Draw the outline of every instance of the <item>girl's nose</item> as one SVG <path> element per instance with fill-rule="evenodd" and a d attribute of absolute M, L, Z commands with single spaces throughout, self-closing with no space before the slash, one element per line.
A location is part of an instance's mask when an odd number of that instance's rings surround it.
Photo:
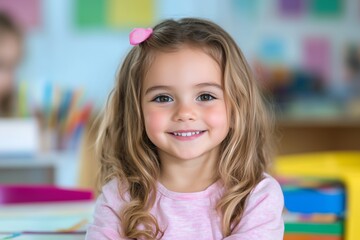
<path fill-rule="evenodd" d="M 196 118 L 196 116 L 194 107 L 190 104 L 179 104 L 174 115 L 174 120 L 177 121 L 182 121 L 195 120 Z"/>

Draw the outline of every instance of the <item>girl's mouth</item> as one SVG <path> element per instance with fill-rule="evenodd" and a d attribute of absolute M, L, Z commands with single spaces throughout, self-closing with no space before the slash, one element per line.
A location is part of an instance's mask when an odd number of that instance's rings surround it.
<path fill-rule="evenodd" d="M 183 132 L 172 132 L 168 134 L 170 134 L 176 138 L 176 139 L 185 141 L 190 140 L 196 139 L 197 138 L 204 134 L 205 130 L 204 131 L 198 130 L 200 131 Z"/>

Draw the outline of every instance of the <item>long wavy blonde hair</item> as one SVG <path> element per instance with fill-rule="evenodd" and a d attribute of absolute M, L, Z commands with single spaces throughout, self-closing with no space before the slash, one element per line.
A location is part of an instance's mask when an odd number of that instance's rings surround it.
<path fill-rule="evenodd" d="M 154 216 L 149 213 L 155 201 L 156 189 L 156 184 L 160 171 L 160 162 L 156 147 L 146 135 L 141 107 L 141 96 L 142 82 L 157 52 L 175 51 L 187 44 L 201 49 L 219 63 L 222 69 L 224 94 L 231 118 L 231 127 L 227 136 L 221 144 L 221 149 L 219 159 L 217 163 L 217 178 L 222 180 L 225 192 L 216 207 L 221 219 L 223 237 L 229 236 L 236 225 L 240 222 L 248 196 L 254 187 L 261 181 L 274 152 L 272 137 L 273 127 L 273 118 L 270 114 L 249 67 L 241 51 L 227 32 L 213 22 L 204 19 L 192 18 L 185 18 L 178 20 L 164 20 L 153 28 L 154 32 L 149 39 L 131 49 L 124 61 L 117 75 L 116 84 L 110 95 L 104 112 L 97 142 L 97 148 L 101 165 L 98 184 L 103 185 L 112 179 L 117 177 L 121 198 L 126 192 L 129 198 L 120 214 L 121 226 L 124 237 L 132 239 L 161 239 L 164 233 Z"/>

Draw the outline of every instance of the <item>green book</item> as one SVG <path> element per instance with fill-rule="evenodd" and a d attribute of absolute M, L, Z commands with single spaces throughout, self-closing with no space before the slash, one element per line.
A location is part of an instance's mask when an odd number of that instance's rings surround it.
<path fill-rule="evenodd" d="M 302 233 L 319 234 L 323 234 L 340 236 L 343 235 L 344 229 L 344 225 L 343 221 L 336 221 L 338 222 L 330 223 L 315 223 L 301 222 L 303 223 L 297 222 L 291 222 L 285 223 L 285 233 Z"/>

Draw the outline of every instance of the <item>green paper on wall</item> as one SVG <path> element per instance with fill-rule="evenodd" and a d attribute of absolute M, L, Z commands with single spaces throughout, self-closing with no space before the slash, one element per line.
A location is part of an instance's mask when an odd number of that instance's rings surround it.
<path fill-rule="evenodd" d="M 76 0 L 75 3 L 75 23 L 77 27 L 82 28 L 87 28 L 92 27 L 90 28 L 99 27 L 105 27 L 106 23 L 106 5 L 107 1 L 101 0 L 93 0 L 89 1 L 85 0 Z"/>
<path fill-rule="evenodd" d="M 313 15 L 317 16 L 318 17 L 337 17 L 341 15 L 343 11 L 343 1 L 341 0 L 313 0 L 308 2 L 310 2 L 310 9 Z"/>

